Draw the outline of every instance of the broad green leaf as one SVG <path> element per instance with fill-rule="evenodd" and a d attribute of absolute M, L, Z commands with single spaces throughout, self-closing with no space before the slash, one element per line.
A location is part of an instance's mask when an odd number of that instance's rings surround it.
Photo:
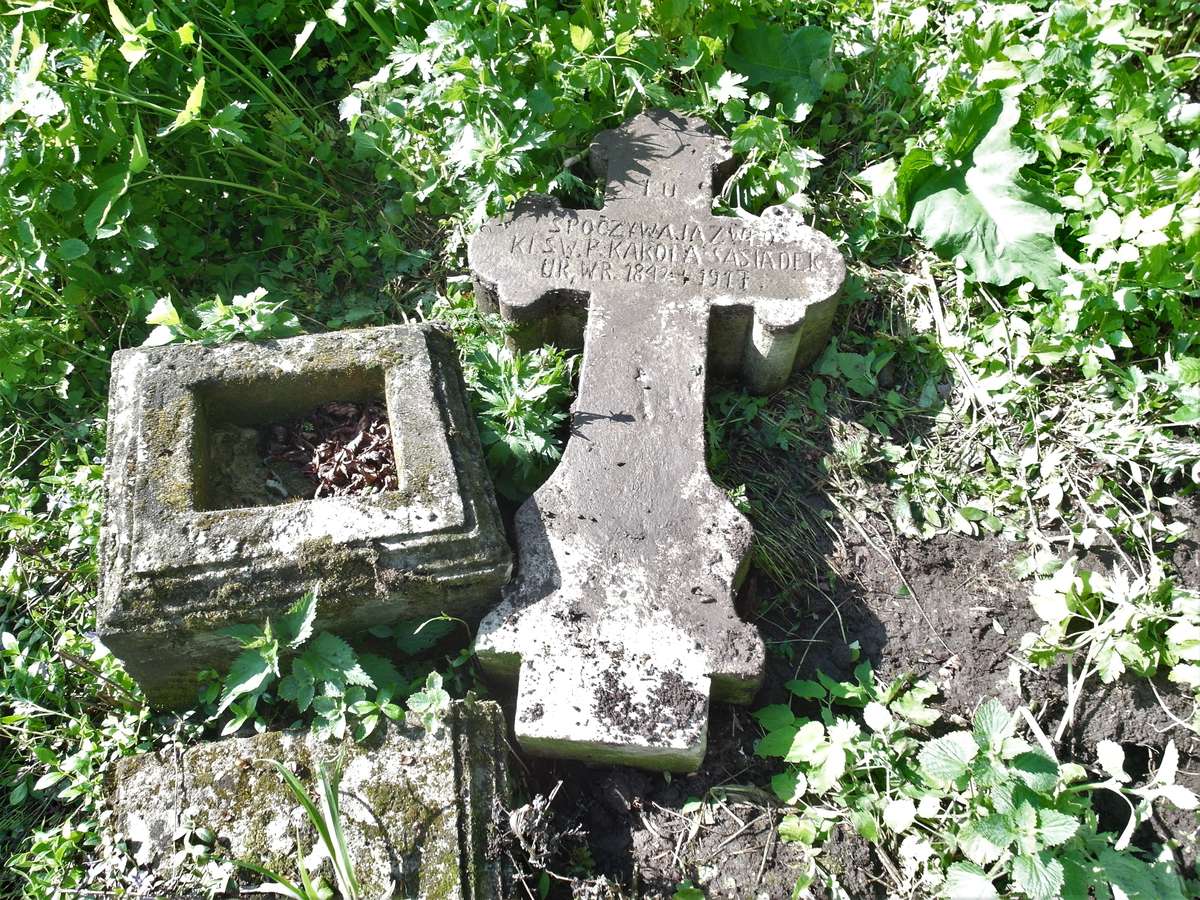
<path fill-rule="evenodd" d="M 1044 851 L 1037 854 L 1020 854 L 1013 859 L 1012 870 L 1014 883 L 1033 900 L 1053 900 L 1058 897 L 1064 882 L 1062 864 Z"/>
<path fill-rule="evenodd" d="M 193 122 L 199 114 L 203 103 L 205 88 L 205 77 L 201 76 L 191 90 L 183 108 L 177 115 L 173 122 L 158 133 L 160 137 L 165 136 Z"/>
<path fill-rule="evenodd" d="M 943 887 L 944 896 L 950 900 L 990 900 L 999 896 L 992 882 L 981 867 L 969 862 L 956 862 L 949 867 Z"/>
<path fill-rule="evenodd" d="M 310 590 L 296 600 L 285 615 L 281 617 L 275 628 L 280 643 L 291 649 L 297 649 L 311 637 L 317 608 L 317 591 Z"/>
<path fill-rule="evenodd" d="M 955 732 L 927 743 L 918 756 L 922 772 L 935 782 L 951 782 L 965 774 L 970 763 L 978 753 L 979 747 L 969 732 Z"/>
<path fill-rule="evenodd" d="M 580 25 L 572 24 L 569 29 L 570 40 L 572 45 L 578 52 L 583 53 L 590 47 L 593 42 L 594 38 L 593 32 L 588 28 Z"/>
<path fill-rule="evenodd" d="M 784 757 L 788 752 L 799 729 L 793 725 L 770 732 L 758 741 L 755 750 L 756 755 L 763 757 Z"/>
<path fill-rule="evenodd" d="M 1185 356 L 1174 359 L 1175 376 L 1177 380 L 1184 384 L 1195 384 L 1200 383 L 1200 357 L 1191 357 Z"/>
<path fill-rule="evenodd" d="M 1046 793 L 1052 792 L 1058 783 L 1059 775 L 1059 765 L 1040 751 L 1028 751 L 1017 755 L 1011 762 L 1013 770 L 1028 787 L 1035 791 Z"/>
<path fill-rule="evenodd" d="M 432 648 L 441 640 L 454 631 L 456 623 L 450 619 L 438 618 L 418 622 L 414 621 L 402 622 L 394 626 L 397 650 L 406 655 L 415 655 Z"/>
<path fill-rule="evenodd" d="M 978 823 L 969 824 L 960 831 L 958 837 L 958 845 L 964 855 L 973 862 L 981 866 L 989 864 L 998 858 L 1005 850 L 1005 846 L 998 846 L 981 834 L 976 827 Z"/>
<path fill-rule="evenodd" d="M 254 650 L 246 650 L 237 657 L 224 680 L 224 687 L 216 713 L 219 717 L 238 698 L 259 690 L 273 673 L 272 664 L 264 655 Z"/>
<path fill-rule="evenodd" d="M 223 627 L 216 632 L 220 635 L 233 638 L 244 647 L 248 647 L 255 643 L 260 645 L 265 633 L 263 629 L 257 625 L 248 623 L 241 623 Z M 150 314 L 163 320 L 152 324 L 171 324 L 172 315 L 177 319 L 177 314 L 172 307 L 159 316 L 159 306 L 156 305 L 155 310 Z M 169 304 L 165 297 L 159 300 L 159 305 L 165 301 Z"/>
<path fill-rule="evenodd" d="M 820 700 L 824 699 L 827 695 L 826 689 L 816 682 L 809 680 L 790 680 L 785 685 L 790 692 L 796 696 L 806 699 L 815 699 Z"/>
<path fill-rule="evenodd" d="M 1017 838 L 1017 827 L 1011 816 L 994 813 L 973 822 L 974 832 L 986 840 L 992 845 L 1002 850 L 1010 845 Z"/>
<path fill-rule="evenodd" d="M 1050 211 L 1051 199 L 1037 194 L 1019 181 L 1020 168 L 1036 160 L 1036 154 L 1020 150 L 1012 143 L 1011 130 L 1019 119 L 1019 102 L 1013 97 L 1003 99 L 996 93 L 968 101 L 964 112 L 950 121 L 970 122 L 948 146 L 956 154 L 949 167 L 929 165 L 913 175 L 908 184 L 909 226 L 932 248 L 947 259 L 962 256 L 975 280 L 1004 285 L 1023 278 L 1046 290 L 1057 284 L 1061 266 L 1057 259 L 1054 234 L 1061 217 Z"/>
<path fill-rule="evenodd" d="M 393 663 L 384 657 L 369 653 L 360 653 L 358 656 L 359 664 L 376 689 L 394 694 L 400 687 L 403 680 Z"/>
<path fill-rule="evenodd" d="M 938 720 L 941 715 L 940 711 L 929 708 L 924 703 L 937 692 L 937 687 L 926 681 L 921 681 L 914 685 L 895 700 L 889 704 L 889 708 L 892 712 L 917 725 L 928 727 Z"/>
<path fill-rule="evenodd" d="M 1038 811 L 1038 834 L 1043 846 L 1049 847 L 1058 846 L 1073 837 L 1079 827 L 1079 820 L 1071 816 L 1053 809 L 1043 809 Z"/>
<path fill-rule="evenodd" d="M 132 173 L 127 169 L 107 179 L 99 188 L 91 203 L 84 214 L 84 226 L 88 236 L 94 239 L 98 237 L 102 238 L 111 236 L 111 229 L 104 229 L 118 202 L 123 196 L 129 187 Z"/>
<path fill-rule="evenodd" d="M 180 316 L 169 296 L 165 296 L 157 299 L 153 308 L 146 318 L 146 324 L 171 327 L 181 324 Z M 261 630 L 257 626 L 250 625 L 246 626 L 231 626 L 227 629 L 223 629 L 221 633 L 227 633 L 234 628 L 252 628 L 257 634 L 261 634 Z M 232 636 L 240 638 L 238 634 L 229 634 Z"/>
<path fill-rule="evenodd" d="M 791 726 L 795 720 L 795 716 L 787 705 L 777 704 L 765 707 L 754 712 L 754 716 L 762 726 L 768 732 Z"/>
<path fill-rule="evenodd" d="M 1012 731 L 1013 719 L 1003 704 L 995 699 L 990 699 L 978 708 L 973 719 L 973 731 L 980 748 L 998 750 Z"/>
<path fill-rule="evenodd" d="M 305 652 L 304 658 L 313 670 L 315 678 L 340 685 L 358 685 L 364 687 L 374 687 L 373 682 L 359 664 L 355 653 L 345 641 L 329 632 L 321 632 Z"/>
<path fill-rule="evenodd" d="M 824 741 L 825 735 L 825 727 L 819 722 L 807 722 L 798 729 L 784 757 L 785 761 L 792 762 L 815 762 L 815 754 Z"/>
<path fill-rule="evenodd" d="M 883 811 L 883 823 L 894 832 L 900 833 L 908 829 L 916 818 L 916 805 L 910 797 L 901 797 L 889 801 Z"/>
<path fill-rule="evenodd" d="M 83 241 L 76 238 L 68 238 L 59 244 L 57 251 L 59 258 L 65 261 L 69 261 L 74 260 L 86 255 L 89 251 L 88 244 Z"/>
<path fill-rule="evenodd" d="M 772 789 L 781 802 L 787 805 L 791 805 L 798 802 L 807 789 L 807 782 L 803 774 L 796 770 L 792 770 L 772 776 L 771 783 Z"/>
<path fill-rule="evenodd" d="M 779 826 L 778 831 L 781 839 L 785 842 L 797 842 L 805 844 L 811 844 L 818 838 L 818 830 L 814 822 L 808 819 L 803 819 L 794 815 L 789 815 L 784 817 Z"/>
<path fill-rule="evenodd" d="M 1132 853 L 1120 852 L 1107 848 L 1102 848 L 1097 855 L 1101 878 L 1132 900 L 1181 900 L 1190 894 L 1184 892 L 1179 876 L 1173 863 L 1166 861 L 1147 863 Z"/>
<path fill-rule="evenodd" d="M 790 32 L 781 26 L 771 24 L 739 25 L 725 55 L 725 64 L 748 77 L 750 86 L 765 85 L 772 97 L 783 105 L 784 113 L 795 122 L 804 121 L 823 92 L 830 69 L 833 38 L 831 33 L 817 26 L 802 27 Z"/>

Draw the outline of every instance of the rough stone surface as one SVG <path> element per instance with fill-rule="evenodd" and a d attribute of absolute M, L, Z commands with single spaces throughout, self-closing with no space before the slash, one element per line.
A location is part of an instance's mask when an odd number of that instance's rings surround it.
<path fill-rule="evenodd" d="M 109 791 L 117 831 L 141 865 L 140 882 L 168 889 L 181 882 L 181 873 L 170 867 L 179 831 L 211 828 L 225 857 L 244 859 L 296 880 L 297 847 L 309 857 L 321 841 L 292 794 L 268 761 L 277 760 L 298 776 L 311 795 L 317 797 L 316 775 L 320 761 L 332 766 L 341 758 L 342 772 L 339 794 L 343 828 L 364 896 L 477 900 L 506 897 L 504 870 L 491 856 L 495 812 L 509 805 L 504 727 L 501 709 L 493 702 L 461 701 L 453 704 L 442 728 L 428 734 L 418 727 L 388 723 L 364 744 L 325 742 L 305 732 L 275 732 L 195 746 L 178 755 L 166 750 L 120 761 Z M 325 877 L 333 882 L 327 861 Z"/>
<path fill-rule="evenodd" d="M 703 419 L 707 372 L 738 373 L 756 390 L 771 390 L 822 348 L 844 274 L 844 263 L 831 242 L 779 207 L 752 221 L 712 215 L 713 192 L 731 169 L 730 147 L 698 121 L 654 110 L 598 137 L 591 149 L 591 164 L 608 179 L 603 210 L 567 210 L 550 197 L 529 197 L 505 220 L 486 223 L 468 248 L 480 305 L 514 323 L 519 342 L 583 342 L 584 357 L 570 440 L 555 474 L 516 514 L 518 573 L 499 606 L 481 624 L 476 650 L 486 671 L 519 683 L 515 731 L 524 749 L 537 753 L 676 770 L 696 769 L 704 753 L 709 698 L 748 703 L 762 678 L 763 646 L 755 630 L 737 617 L 731 596 L 747 565 L 752 529 L 712 482 L 706 470 Z"/>
<path fill-rule="evenodd" d="M 451 342 L 437 330 L 423 326 L 370 329 L 301 337 L 263 344 L 187 345 L 117 352 L 113 358 L 101 557 L 104 571 L 98 619 L 100 636 L 156 705 L 193 703 L 200 669 L 227 667 L 239 648 L 215 632 L 231 623 L 260 622 L 282 611 L 309 588 L 318 590 L 317 628 L 331 627 L 342 633 L 397 621 L 447 613 L 476 621 L 496 600 L 511 571 L 511 559 Z M 250 453 L 238 431 L 298 416 L 325 402 L 386 400 L 399 479 L 399 490 L 271 505 L 219 508 L 229 490 L 229 453 Z"/>

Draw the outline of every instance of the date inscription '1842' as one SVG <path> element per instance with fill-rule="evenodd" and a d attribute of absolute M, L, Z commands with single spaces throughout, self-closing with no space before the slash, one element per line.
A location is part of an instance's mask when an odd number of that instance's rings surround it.
<path fill-rule="evenodd" d="M 536 272 L 542 278 L 572 285 L 590 282 L 660 283 L 751 292 L 766 286 L 756 284 L 757 273 L 808 272 L 813 266 L 812 253 L 774 240 L 774 236 L 736 222 L 719 224 L 624 221 L 603 216 L 595 218 L 570 218 L 549 223 L 544 235 L 513 234 L 509 243 L 509 254 L 537 257 Z"/>

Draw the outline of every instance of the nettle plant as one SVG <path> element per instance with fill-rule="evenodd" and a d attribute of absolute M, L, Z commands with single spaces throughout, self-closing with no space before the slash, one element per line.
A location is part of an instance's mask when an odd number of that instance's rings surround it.
<path fill-rule="evenodd" d="M 222 680 L 214 671 L 206 674 L 200 698 L 204 704 L 218 703 L 210 721 L 217 721 L 228 712 L 232 713 L 222 728 L 222 735 L 232 734 L 249 722 L 259 731 L 267 727 L 259 702 L 269 705 L 276 698 L 297 715 L 311 717 L 314 732 L 340 741 L 349 732 L 357 742 L 366 739 L 385 718 L 395 721 L 406 717 L 405 710 L 394 700 L 407 695 L 408 718 L 428 729 L 436 727 L 448 707 L 449 699 L 439 672 L 432 671 L 415 682 L 404 678 L 390 661 L 373 653 L 356 652 L 343 639 L 326 630 L 313 635 L 318 596 L 312 590 L 301 597 L 283 616 L 268 619 L 263 625 L 241 624 L 226 627 L 220 633 L 237 641 L 243 649 Z M 422 643 L 409 636 L 408 643 L 416 647 Z"/>
<path fill-rule="evenodd" d="M 1052 564 L 1058 568 L 1035 581 L 1029 600 L 1044 624 L 1038 633 L 1023 636 L 1022 647 L 1034 662 L 1047 666 L 1065 654 L 1070 676 L 1067 709 L 1059 733 L 1068 722 L 1089 678 L 1096 675 L 1104 683 L 1112 683 L 1127 671 L 1148 677 L 1165 674 L 1169 680 L 1191 690 L 1195 701 L 1200 691 L 1200 594 L 1163 578 L 1130 578 L 1120 567 L 1107 574 L 1081 568 L 1073 558 L 1060 563 L 1056 558 Z M 1195 702 L 1190 718 L 1191 728 L 1200 728 L 1200 702 Z"/>
<path fill-rule="evenodd" d="M 1084 766 L 1058 761 L 1051 743 L 1026 708 L 1011 714 L 997 699 L 983 702 L 976 711 L 970 726 L 933 738 L 928 730 L 942 715 L 924 705 L 937 691 L 930 682 L 899 678 L 886 685 L 877 683 L 867 663 L 858 666 L 855 682 L 839 683 L 821 673 L 818 681 L 797 680 L 787 684 L 793 695 L 819 704 L 818 718 L 796 717 L 788 705 L 768 706 L 755 714 L 767 733 L 756 746 L 759 756 L 781 758 L 791 765 L 771 781 L 778 798 L 795 809 L 780 825 L 781 838 L 814 848 L 797 889 L 805 889 L 823 875 L 816 849 L 836 825 L 845 824 L 872 843 L 899 893 L 982 899 L 1004 894 L 1042 900 L 1059 897 L 1183 897 L 1182 885 L 1170 861 L 1146 861 L 1127 849 L 1135 827 L 1149 816 L 1153 802 L 1162 798 L 1184 809 L 1196 809 L 1199 800 L 1191 791 L 1174 783 L 1179 752 L 1169 743 L 1155 776 L 1139 788 L 1131 785 L 1120 746 L 1106 740 L 1097 750 L 1106 778 L 1090 780 Z M 1101 833 L 1091 800 L 1099 791 L 1110 791 L 1126 800 L 1131 814 L 1122 835 Z"/>
<path fill-rule="evenodd" d="M 452 331 L 459 351 L 465 381 L 490 472 L 497 490 L 507 499 L 518 502 L 527 498 L 547 478 L 559 460 L 566 435 L 566 428 L 579 356 L 548 345 L 530 350 L 515 350 L 505 343 L 507 325 L 499 317 L 480 314 L 471 295 L 460 289 L 466 278 L 450 280 L 445 294 L 430 294 L 420 300 L 415 311 L 420 318 L 438 322 Z"/>

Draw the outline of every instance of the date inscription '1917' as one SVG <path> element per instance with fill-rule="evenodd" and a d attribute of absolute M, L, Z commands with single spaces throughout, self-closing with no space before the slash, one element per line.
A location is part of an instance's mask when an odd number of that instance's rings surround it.
<path fill-rule="evenodd" d="M 730 220 L 730 224 L 636 222 L 585 215 L 554 222 L 542 234 L 516 234 L 510 238 L 509 254 L 537 257 L 534 269 L 541 278 L 574 284 L 589 282 L 660 283 L 754 292 L 756 275 L 782 271 L 803 272 L 813 269 L 812 253 L 774 242 L 771 235 Z"/>

